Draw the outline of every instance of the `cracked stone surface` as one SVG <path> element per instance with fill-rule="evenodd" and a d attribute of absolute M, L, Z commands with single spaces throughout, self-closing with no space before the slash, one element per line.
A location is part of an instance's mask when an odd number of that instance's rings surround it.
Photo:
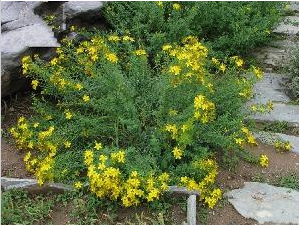
<path fill-rule="evenodd" d="M 39 193 L 41 192 L 46 193 L 50 191 L 58 192 L 69 191 L 73 190 L 73 186 L 57 183 L 47 183 L 42 186 L 39 186 L 36 179 L 23 179 L 17 178 L 1 177 L 1 189 L 5 190 L 16 189 L 25 189 L 32 193 Z"/>
<path fill-rule="evenodd" d="M 290 101 L 290 98 L 286 95 L 285 91 L 286 91 L 285 87 L 283 85 L 288 79 L 289 78 L 285 75 L 273 73 L 265 73 L 262 80 L 256 83 L 254 87 L 254 92 L 255 96 L 254 97 L 250 102 L 250 104 L 255 103 L 260 103 L 264 104 L 268 102 L 269 100 L 275 102 L 281 102 L 286 103 Z"/>
<path fill-rule="evenodd" d="M 254 136 L 263 142 L 263 143 L 271 145 L 275 145 L 274 144 L 276 140 L 281 140 L 285 142 L 289 141 L 292 146 L 291 152 L 292 151 L 298 153 L 299 153 L 299 137 L 297 136 L 289 135 L 281 133 L 276 133 L 261 131 L 254 133 Z"/>
<path fill-rule="evenodd" d="M 280 103 L 274 103 L 274 109 L 269 113 L 264 114 L 256 113 L 255 115 L 251 115 L 250 117 L 258 122 L 268 121 L 273 122 L 275 121 L 286 122 L 292 127 L 299 127 L 299 105 L 292 105 Z"/>
<path fill-rule="evenodd" d="M 294 35 L 298 34 L 299 30 L 299 24 L 298 26 L 299 21 L 299 17 L 295 16 L 288 16 L 286 17 L 285 17 L 284 21 L 279 24 L 277 28 L 273 30 L 274 33 L 281 34 L 290 35 Z"/>
<path fill-rule="evenodd" d="M 99 14 L 102 7 L 104 3 L 103 1 L 70 1 L 63 4 L 64 10 L 64 12 L 67 18 L 72 18 L 77 16 L 81 14 L 87 14 L 85 13 L 92 14 Z"/>
<path fill-rule="evenodd" d="M 20 79 L 19 75 L 20 61 L 22 56 L 32 47 L 41 47 L 45 48 L 58 47 L 59 45 L 51 29 L 39 16 L 34 13 L 34 9 L 39 6 L 42 2 L 14 2 L 9 1 L 1 3 L 1 70 L 1 84 L 2 98 L 17 90 L 24 85 L 24 80 Z"/>
<path fill-rule="evenodd" d="M 265 183 L 251 182 L 245 182 L 245 186 L 242 188 L 233 190 L 227 193 L 228 200 L 240 214 L 246 218 L 250 218 L 256 220 L 261 224 L 267 223 L 276 224 L 299 224 L 299 192 L 288 188 L 276 187 Z"/>
<path fill-rule="evenodd" d="M 254 56 L 266 66 L 268 71 L 281 68 L 283 64 L 285 64 L 289 62 L 289 54 L 293 48 L 294 49 L 298 44 L 298 42 L 288 39 L 290 40 L 280 40 L 274 41 L 268 46 L 257 49 L 253 54 Z"/>

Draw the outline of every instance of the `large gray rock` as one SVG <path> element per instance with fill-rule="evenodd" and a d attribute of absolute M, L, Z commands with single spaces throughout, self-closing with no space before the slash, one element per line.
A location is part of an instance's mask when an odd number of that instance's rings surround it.
<path fill-rule="evenodd" d="M 45 184 L 41 186 L 39 186 L 36 179 L 23 179 L 17 178 L 1 177 L 1 189 L 5 191 L 13 189 L 23 189 L 28 191 L 31 193 L 46 193 L 51 191 L 53 192 L 57 192 L 72 191 L 74 188 L 72 186 L 64 184 L 50 182 Z"/>
<path fill-rule="evenodd" d="M 1 12 L 2 16 L 1 21 L 2 26 L 1 29 L 2 32 L 1 37 L 1 86 L 2 98 L 16 91 L 24 85 L 24 80 L 20 76 L 20 63 L 22 56 L 28 52 L 29 48 L 35 47 L 40 48 L 45 48 L 58 47 L 59 45 L 52 31 L 42 19 L 38 15 L 34 14 L 34 9 L 41 4 L 39 2 L 3 2 L 1 5 Z"/>
<path fill-rule="evenodd" d="M 254 97 L 250 102 L 250 104 L 256 103 L 259 104 L 264 104 L 268 102 L 269 101 L 286 103 L 290 101 L 289 97 L 286 94 L 286 89 L 283 84 L 288 80 L 288 77 L 285 75 L 273 73 L 265 73 L 261 81 L 257 82 L 254 87 Z"/>
<path fill-rule="evenodd" d="M 100 15 L 100 10 L 102 7 L 104 2 L 102 1 L 70 1 L 63 4 L 64 10 L 65 15 L 67 19 L 70 19 L 83 14 L 89 14 L 89 18 L 91 16 L 95 16 Z"/>
<path fill-rule="evenodd" d="M 299 153 L 299 137 L 297 136 L 289 135 L 281 133 L 276 133 L 261 131 L 254 133 L 254 136 L 264 143 L 270 145 L 274 145 L 277 140 L 280 140 L 284 142 L 290 142 L 290 143 L 292 147 L 291 151 L 298 153 Z"/>
<path fill-rule="evenodd" d="M 254 114 L 249 117 L 251 118 L 258 122 L 265 122 L 270 121 L 268 122 L 273 122 L 277 121 L 278 122 L 287 122 L 289 126 L 294 127 L 299 127 L 299 105 L 294 105 L 279 103 L 274 103 L 274 109 L 269 113 L 262 114 L 258 113 Z"/>
<path fill-rule="evenodd" d="M 251 218 L 258 221 L 261 225 L 266 222 L 273 224 L 299 224 L 299 192 L 288 188 L 277 187 L 263 183 L 253 182 L 245 182 L 245 187 L 240 189 L 236 189 L 231 191 L 227 193 L 228 200 L 241 215 L 246 218 Z"/>
<path fill-rule="evenodd" d="M 279 34 L 290 35 L 294 35 L 298 34 L 299 30 L 299 24 L 298 26 L 299 21 L 299 17 L 297 16 L 289 16 L 285 18 L 283 22 L 281 22 L 278 26 L 273 32 Z"/>
<path fill-rule="evenodd" d="M 268 45 L 264 47 L 261 47 L 257 49 L 253 52 L 253 54 L 259 61 L 263 63 L 266 68 L 266 70 L 275 70 L 279 69 L 289 62 L 290 57 L 289 56 L 293 48 L 294 49 L 298 43 L 297 41 L 291 40 L 278 40 L 272 42 Z"/>

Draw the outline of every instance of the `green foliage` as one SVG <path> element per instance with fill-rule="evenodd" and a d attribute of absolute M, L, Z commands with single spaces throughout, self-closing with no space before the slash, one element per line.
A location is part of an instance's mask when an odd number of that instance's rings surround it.
<path fill-rule="evenodd" d="M 267 123 L 263 125 L 262 125 L 261 129 L 265 131 L 269 131 L 279 133 L 285 133 L 288 129 L 288 123 L 284 121 L 278 121 L 271 123 Z"/>
<path fill-rule="evenodd" d="M 228 55 L 240 54 L 245 55 L 251 49 L 269 40 L 271 28 L 279 21 L 284 3 L 280 2 L 180 2 L 178 8 L 175 7 L 178 3 L 170 2 L 110 2 L 104 7 L 103 11 L 106 19 L 113 29 L 119 32 L 129 32 L 137 38 L 140 44 L 147 46 L 147 51 L 155 55 L 163 44 L 169 42 L 176 42 L 186 36 L 190 35 L 194 35 L 202 39 L 219 55 Z"/>
<path fill-rule="evenodd" d="M 266 39 L 265 29 L 271 27 L 278 18 L 279 3 L 210 3 L 204 2 L 175 4 L 168 2 L 161 3 L 155 2 L 115 2 L 107 4 L 104 10 L 107 19 L 116 30 L 108 33 L 80 31 L 77 39 L 64 39 L 54 58 L 49 63 L 41 59 L 36 55 L 24 57 L 22 61 L 23 75 L 32 80 L 33 96 L 33 108 L 36 114 L 28 120 L 22 117 L 10 131 L 19 148 L 25 149 L 27 153 L 24 159 L 27 169 L 36 176 L 40 185 L 49 180 L 70 183 L 79 189 L 88 184 L 91 191 L 101 198 L 121 201 L 124 206 L 133 206 L 145 201 L 155 204 L 169 185 L 182 185 L 201 192 L 203 201 L 212 209 L 221 195 L 221 191 L 215 187 L 218 166 L 216 160 L 216 156 L 222 157 L 224 164 L 233 167 L 241 156 L 252 162 L 257 160 L 244 153 L 244 144 L 256 144 L 253 136 L 243 122 L 247 114 L 243 104 L 252 96 L 252 86 L 262 75 L 262 71 L 255 67 L 248 67 L 239 56 L 218 58 L 210 56 L 215 54 L 198 40 L 197 36 L 206 39 L 207 46 L 212 46 L 212 51 L 219 50 L 225 55 L 245 51 Z M 228 24 L 226 16 L 229 11 L 232 15 L 232 24 Z M 78 203 L 78 212 L 80 215 L 82 203 Z M 269 18 L 265 21 L 257 23 L 257 19 Z M 248 46 L 241 41 L 248 39 Z M 212 20 L 204 20 L 210 14 Z M 228 28 L 229 34 L 224 33 Z"/>
<path fill-rule="evenodd" d="M 290 174 L 291 175 L 281 177 L 277 183 L 278 186 L 285 187 L 297 190 L 299 190 L 299 178 L 298 174 L 294 173 Z"/>
<path fill-rule="evenodd" d="M 41 222 L 50 217 L 51 210 L 54 204 L 53 200 L 48 198 L 47 199 L 43 196 L 37 196 L 33 198 L 29 198 L 28 193 L 24 191 L 14 190 L 10 190 L 12 191 L 2 192 L 1 197 L 1 224 L 6 225 L 15 225 L 20 224 L 25 225 L 29 225 L 33 224 L 37 222 Z"/>
<path fill-rule="evenodd" d="M 296 48 L 296 49 L 292 51 L 291 59 L 289 64 L 286 68 L 288 73 L 290 77 L 290 80 L 287 86 L 288 87 L 290 96 L 295 100 L 293 101 L 299 102 L 299 47 Z"/>

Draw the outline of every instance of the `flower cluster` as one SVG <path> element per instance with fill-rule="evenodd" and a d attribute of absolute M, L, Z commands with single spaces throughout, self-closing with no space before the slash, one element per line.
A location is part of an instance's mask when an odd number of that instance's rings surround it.
<path fill-rule="evenodd" d="M 206 123 L 215 119 L 215 104 L 207 99 L 206 97 L 200 94 L 196 96 L 194 100 L 194 109 L 195 107 L 194 117 L 196 120 L 200 120 L 202 123 Z"/>
<path fill-rule="evenodd" d="M 96 194 L 100 198 L 109 198 L 112 200 L 121 200 L 122 204 L 126 207 L 137 205 L 143 200 L 150 202 L 158 199 L 162 193 L 168 189 L 169 174 L 163 172 L 161 175 L 157 176 L 150 175 L 146 177 L 139 176 L 137 171 L 132 171 L 130 175 L 126 178 L 124 173 L 120 169 L 119 165 L 125 163 L 125 152 L 122 150 L 110 153 L 110 157 L 104 154 L 100 154 L 96 163 L 94 152 L 90 150 L 86 150 L 84 154 L 84 161 L 88 169 L 87 175 L 90 182 L 90 191 Z"/>
<path fill-rule="evenodd" d="M 262 167 L 268 167 L 269 163 L 269 159 L 268 159 L 267 155 L 262 154 L 260 157 L 259 162 Z"/>
<path fill-rule="evenodd" d="M 53 172 L 52 172 L 54 161 L 55 156 L 57 152 L 58 146 L 47 139 L 53 135 L 55 127 L 50 125 L 49 129 L 37 131 L 40 123 L 29 123 L 24 117 L 20 117 L 18 120 L 17 126 L 11 128 L 10 131 L 11 135 L 15 138 L 18 148 L 23 149 L 28 149 L 28 151 L 24 158 L 25 165 L 27 170 L 33 173 L 36 177 L 39 185 L 41 185 L 47 180 L 53 180 Z M 37 140 L 34 138 L 34 134 L 37 134 Z"/>
<path fill-rule="evenodd" d="M 275 141 L 274 145 L 276 150 L 279 152 L 287 152 L 291 150 L 292 148 L 292 146 L 289 141 L 283 142 L 285 141 L 278 140 L 276 141 Z"/>
<path fill-rule="evenodd" d="M 186 177 L 181 177 L 181 185 L 186 187 L 190 190 L 195 190 L 199 191 L 200 195 L 200 198 L 210 207 L 208 208 L 213 208 L 219 199 L 221 198 L 222 194 L 221 190 L 218 188 L 212 188 L 215 183 L 218 172 L 218 168 L 217 164 L 214 160 L 208 159 L 204 160 L 195 161 L 192 166 L 196 169 L 200 169 L 206 171 L 207 175 L 199 182 L 196 182 L 194 179 Z"/>

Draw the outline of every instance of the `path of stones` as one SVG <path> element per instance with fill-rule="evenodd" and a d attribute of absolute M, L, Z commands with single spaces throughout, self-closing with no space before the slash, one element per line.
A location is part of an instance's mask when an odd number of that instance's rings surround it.
<path fill-rule="evenodd" d="M 286 122 L 288 126 L 298 129 L 299 125 L 299 105 L 292 105 L 290 98 L 285 94 L 286 90 L 284 84 L 287 80 L 287 75 L 277 72 L 281 70 L 284 63 L 287 63 L 288 56 L 292 50 L 298 43 L 299 26 L 294 24 L 290 24 L 290 22 L 299 22 L 299 2 L 294 3 L 290 6 L 296 15 L 288 17 L 273 31 L 283 39 L 275 42 L 270 45 L 276 47 L 265 47 L 256 52 L 255 56 L 262 61 L 264 68 L 264 78 L 256 84 L 254 89 L 255 97 L 247 104 L 266 104 L 270 99 L 274 104 L 274 110 L 267 114 L 254 114 L 251 118 L 258 122 L 268 123 L 279 122 Z M 256 220 L 260 224 L 266 223 L 269 224 L 299 224 L 299 192 L 288 188 L 275 187 L 264 183 L 250 182 L 246 182 L 243 188 L 233 190 L 227 193 L 228 200 L 241 215 L 246 218 L 250 218 Z M 292 151 L 299 153 L 299 137 L 280 133 L 256 132 L 256 137 L 266 144 L 273 144 L 273 140 L 279 138 L 285 141 L 289 141 L 293 147 Z"/>
<path fill-rule="evenodd" d="M 285 17 L 287 23 L 283 22 L 273 31 L 284 39 L 272 43 L 270 47 L 260 48 L 255 55 L 263 63 L 265 74 L 263 79 L 255 85 L 255 98 L 247 104 L 261 104 L 265 103 L 269 100 L 274 102 L 274 110 L 268 114 L 257 114 L 251 117 L 258 122 L 286 122 L 291 127 L 295 127 L 299 128 L 299 105 L 292 105 L 291 101 L 285 92 L 284 82 L 287 80 L 287 76 L 278 72 L 281 68 L 282 64 L 287 62 L 288 55 L 292 48 L 297 45 L 296 35 L 299 34 L 299 26 L 292 25 L 288 22 L 299 22 L 299 3 L 294 3 L 290 6 L 295 12 L 295 16 Z M 247 182 L 244 188 L 233 190 L 227 193 L 229 201 L 242 216 L 254 219 L 261 224 L 267 222 L 267 224 L 299 224 L 299 192 L 286 188 L 282 188 L 276 187 L 266 184 L 254 182 Z M 38 28 L 45 34 L 41 40 L 36 43 L 36 39 L 27 37 L 18 45 L 10 44 L 19 39 L 19 35 L 13 35 L 14 29 L 18 28 L 23 29 L 26 34 L 28 27 L 23 24 L 19 17 L 7 19 L 7 24 L 12 21 L 16 27 L 9 32 L 5 33 L 1 45 L 2 54 L 7 55 L 17 55 L 19 58 L 19 54 L 14 54 L 24 51 L 25 48 L 39 46 L 56 47 L 57 43 L 52 32 L 41 19 L 32 13 L 24 17 L 33 18 L 35 22 L 32 26 L 38 24 Z M 257 132 L 256 135 L 261 141 L 271 145 L 273 139 L 278 137 L 286 141 L 289 141 L 293 147 L 292 151 L 299 153 L 299 137 L 285 134 L 273 133 Z M 36 181 L 29 179 L 18 179 L 1 177 L 1 185 L 5 190 L 15 186 L 36 186 Z M 49 184 L 46 189 L 54 189 L 69 190 L 71 187 L 58 184 Z M 188 215 L 190 224 L 195 224 L 195 219 L 194 215 Z M 191 204 L 191 209 L 196 204 L 190 197 L 187 205 Z M 22 49 L 9 48 L 3 48 L 6 46 L 21 46 Z M 93 5 L 89 8 L 82 10 L 86 11 L 100 6 Z M 36 7 L 36 5 L 29 3 L 29 10 Z M 11 3 L 7 3 L 7 8 L 12 7 Z M 29 33 L 31 36 L 36 37 L 35 33 Z M 11 15 L 17 15 L 18 13 L 7 15 L 5 18 Z M 15 7 L 11 10 L 17 10 Z M 195 212 L 194 207 L 192 212 Z"/>

